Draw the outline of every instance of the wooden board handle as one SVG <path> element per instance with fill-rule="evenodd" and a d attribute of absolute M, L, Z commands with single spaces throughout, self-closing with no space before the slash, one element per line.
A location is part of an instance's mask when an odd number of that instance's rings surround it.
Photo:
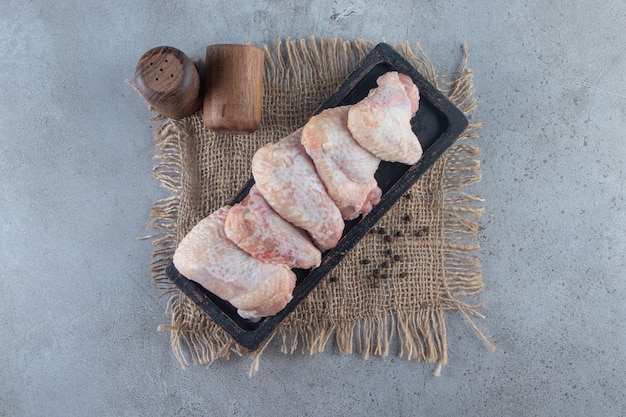
<path fill-rule="evenodd" d="M 135 71 L 135 82 L 139 91 L 155 110 L 167 117 L 178 119 L 191 115 L 200 108 L 202 97 L 200 90 L 200 78 L 197 68 L 184 53 L 174 47 L 161 46 L 148 51 L 140 58 Z"/>
<path fill-rule="evenodd" d="M 250 133 L 258 129 L 261 123 L 262 109 L 264 63 L 265 54 L 262 49 L 248 45 L 219 44 L 207 47 L 205 65 L 205 89 L 203 107 L 203 120 L 207 128 L 215 131 L 227 133 Z"/>

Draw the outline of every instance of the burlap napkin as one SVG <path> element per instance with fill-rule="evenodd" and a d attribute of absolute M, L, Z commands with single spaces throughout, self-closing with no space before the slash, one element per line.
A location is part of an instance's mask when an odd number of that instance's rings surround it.
<path fill-rule="evenodd" d="M 480 124 L 472 123 L 455 144 L 344 258 L 341 262 L 277 329 L 284 352 L 305 351 L 318 354 L 326 349 L 333 334 L 339 352 L 388 355 L 394 336 L 399 338 L 398 355 L 406 358 L 438 362 L 437 374 L 447 359 L 447 343 L 444 311 L 459 311 L 484 340 L 469 316 L 481 317 L 476 305 L 458 299 L 478 294 L 484 286 L 476 257 L 478 222 L 481 213 L 480 198 L 459 192 L 460 188 L 480 181 L 478 150 L 468 139 L 476 138 Z M 273 47 L 267 47 L 262 127 L 251 135 L 216 134 L 204 128 L 200 113 L 178 121 L 166 120 L 156 132 L 155 176 L 172 195 L 153 204 L 151 226 L 160 233 L 154 241 L 153 276 L 159 290 L 171 295 L 168 306 L 172 324 L 161 327 L 170 331 L 173 351 L 182 364 L 208 364 L 219 358 L 227 358 L 232 353 L 245 353 L 228 335 L 167 279 L 165 272 L 177 243 L 198 221 L 229 201 L 250 177 L 251 158 L 259 147 L 278 140 L 302 126 L 319 106 L 359 64 L 374 45 L 368 41 L 312 39 L 278 41 Z M 394 47 L 469 116 L 474 109 L 472 74 L 465 65 L 455 74 L 437 75 L 433 66 L 421 50 L 417 54 L 406 44 Z M 253 355 L 256 367 L 265 342 Z"/>

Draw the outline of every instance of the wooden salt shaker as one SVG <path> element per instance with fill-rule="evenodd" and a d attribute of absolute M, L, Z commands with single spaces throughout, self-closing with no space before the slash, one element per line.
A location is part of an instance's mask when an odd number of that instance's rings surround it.
<path fill-rule="evenodd" d="M 264 50 L 248 45 L 219 44 L 209 46 L 206 50 L 205 73 L 205 81 L 206 85 L 203 106 L 203 120 L 207 128 L 218 132 L 229 133 L 251 133 L 258 129 L 261 122 L 262 106 L 264 64 Z"/>
<path fill-rule="evenodd" d="M 151 49 L 140 58 L 135 71 L 135 84 L 142 95 L 158 113 L 170 118 L 179 119 L 191 115 L 199 109 L 202 102 L 202 97 L 200 93 L 200 78 L 197 69 L 190 59 L 181 51 L 172 47 L 162 46 Z"/>

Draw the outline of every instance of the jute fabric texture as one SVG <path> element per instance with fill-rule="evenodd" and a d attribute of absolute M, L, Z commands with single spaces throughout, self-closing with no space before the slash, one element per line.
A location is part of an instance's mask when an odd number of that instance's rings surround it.
<path fill-rule="evenodd" d="M 473 96 L 472 72 L 466 67 L 467 54 L 464 48 L 464 60 L 458 72 L 445 75 L 437 74 L 433 65 L 420 48 L 415 53 L 409 44 L 396 45 L 394 49 L 404 56 L 432 83 L 451 99 L 470 119 L 469 127 L 445 154 L 345 257 L 280 326 L 272 337 L 255 352 L 246 352 L 166 278 L 165 273 L 177 244 L 196 223 L 230 200 L 251 176 L 250 164 L 255 151 L 265 144 L 277 141 L 303 125 L 326 98 L 333 93 L 375 45 L 365 40 L 310 39 L 284 40 L 266 48 L 262 126 L 255 133 L 246 135 L 218 134 L 204 128 L 200 112 L 182 120 L 165 120 L 155 133 L 155 158 L 154 175 L 172 195 L 153 203 L 151 227 L 155 229 L 152 271 L 157 288 L 169 297 L 167 312 L 171 317 L 171 323 L 160 327 L 170 331 L 173 351 L 181 364 L 208 364 L 232 354 L 250 354 L 253 358 L 251 373 L 258 369 L 259 358 L 271 339 L 280 338 L 282 351 L 320 353 L 334 343 L 338 352 L 385 356 L 391 352 L 405 358 L 437 362 L 436 375 L 447 360 L 446 311 L 458 311 L 484 339 L 471 317 L 481 317 L 477 304 L 469 302 L 483 289 L 480 267 L 476 258 L 479 221 L 482 210 L 480 197 L 463 193 L 461 189 L 480 180 L 478 150 L 472 139 L 476 138 L 481 125 L 470 120 L 476 105 Z"/>

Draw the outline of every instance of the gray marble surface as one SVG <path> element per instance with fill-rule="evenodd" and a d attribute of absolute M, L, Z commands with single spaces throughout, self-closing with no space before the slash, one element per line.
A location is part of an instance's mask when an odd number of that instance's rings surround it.
<path fill-rule="evenodd" d="M 0 223 L 4 281 L 0 293 L 0 416 L 235 416 L 583 415 L 616 416 L 625 413 L 626 185 L 626 83 L 625 79 L 626 5 L 623 0 L 530 2 L 392 1 L 174 1 L 4 1 L 0 18 Z M 480 254 L 486 288 L 477 300 L 487 302 L 478 325 L 498 349 L 491 353 L 459 314 L 448 314 L 449 364 L 434 378 L 432 365 L 391 357 L 365 359 L 340 354 L 330 347 L 325 355 L 282 355 L 275 343 L 267 349 L 256 377 L 248 378 L 249 358 L 237 358 L 211 366 L 182 369 L 171 352 L 168 332 L 156 332 L 168 319 L 149 275 L 151 242 L 136 240 L 145 234 L 151 202 L 165 195 L 151 175 L 153 123 L 144 103 L 123 80 L 132 79 L 136 62 L 145 51 L 157 45 L 172 45 L 201 60 L 206 46 L 216 43 L 271 43 L 280 37 L 300 38 L 309 35 L 420 43 L 442 73 L 459 68 L 462 42 L 468 42 L 479 107 L 476 116 L 486 124 L 479 139 L 484 180 L 471 190 L 486 196 Z"/>

